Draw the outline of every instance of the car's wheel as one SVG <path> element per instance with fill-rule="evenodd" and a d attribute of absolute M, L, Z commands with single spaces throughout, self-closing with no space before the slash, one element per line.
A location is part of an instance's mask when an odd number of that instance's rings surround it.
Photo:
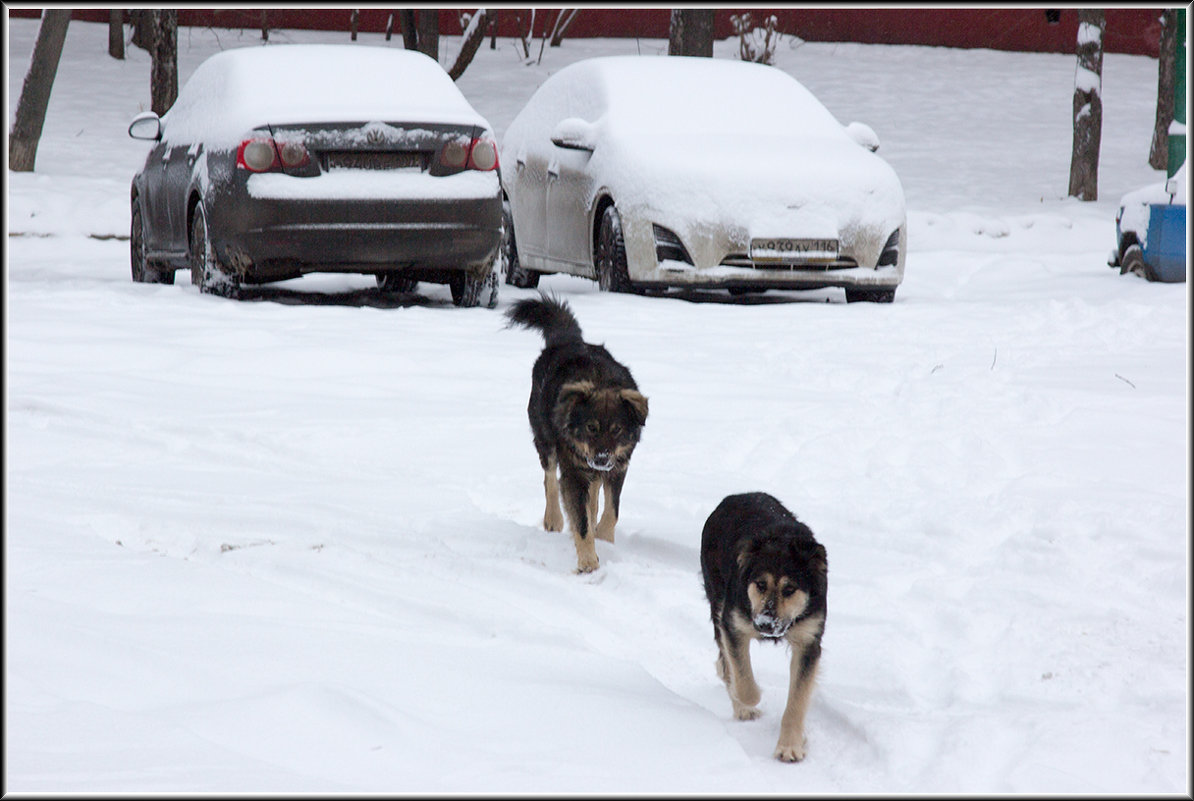
<path fill-rule="evenodd" d="M 390 272 L 377 273 L 375 277 L 378 289 L 382 292 L 387 293 L 410 293 L 415 291 L 418 285 L 418 280 L 404 276 L 400 272 Z"/>
<path fill-rule="evenodd" d="M 449 285 L 453 302 L 458 307 L 469 307 L 484 306 L 490 309 L 496 308 L 500 281 L 498 259 L 494 263 L 489 271 L 479 277 L 471 273 L 461 273 L 450 278 Z"/>
<path fill-rule="evenodd" d="M 1134 273 L 1150 281 L 1157 280 L 1155 272 L 1144 260 L 1142 248 L 1137 244 L 1133 244 L 1125 249 L 1121 262 L 1121 274 Z"/>
<path fill-rule="evenodd" d="M 602 217 L 599 230 L 595 258 L 595 265 L 600 291 L 622 292 L 626 293 L 635 291 L 633 285 L 629 278 L 623 233 L 619 214 L 612 205 L 606 208 Z"/>
<path fill-rule="evenodd" d="M 895 295 L 895 288 L 872 289 L 845 288 L 847 303 L 861 302 L 882 303 L 893 303 Z"/>
<path fill-rule="evenodd" d="M 520 288 L 534 288 L 538 286 L 540 276 L 539 272 L 524 268 L 520 265 L 518 257 L 512 216 L 509 201 L 503 201 L 503 230 L 502 247 L 504 259 L 505 283 Z"/>
<path fill-rule="evenodd" d="M 760 289 L 745 287 L 728 287 L 728 293 L 732 296 L 741 296 L 755 294 L 762 294 L 766 292 L 766 289 Z"/>
<path fill-rule="evenodd" d="M 234 276 L 223 271 L 211 243 L 203 203 L 199 202 L 193 211 L 189 247 L 189 259 L 191 267 L 192 283 L 198 286 L 202 293 L 214 294 L 235 299 L 239 294 L 239 283 Z"/>
<path fill-rule="evenodd" d="M 136 282 L 174 284 L 174 270 L 163 269 L 150 265 L 145 254 L 145 244 L 142 212 L 139 205 L 135 203 L 132 208 L 131 217 L 130 240 L 130 256 L 132 280 Z"/>

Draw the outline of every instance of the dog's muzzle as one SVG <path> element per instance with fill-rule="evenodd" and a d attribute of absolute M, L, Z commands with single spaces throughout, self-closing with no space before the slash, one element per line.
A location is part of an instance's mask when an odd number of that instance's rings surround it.
<path fill-rule="evenodd" d="M 614 466 L 614 460 L 612 454 L 606 452 L 602 452 L 586 459 L 588 466 L 592 469 L 602 472 L 606 472 L 612 470 Z"/>
<path fill-rule="evenodd" d="M 779 639 L 783 637 L 792 624 L 792 620 L 783 620 L 766 613 L 762 613 L 754 618 L 752 622 L 756 630 L 762 637 Z"/>

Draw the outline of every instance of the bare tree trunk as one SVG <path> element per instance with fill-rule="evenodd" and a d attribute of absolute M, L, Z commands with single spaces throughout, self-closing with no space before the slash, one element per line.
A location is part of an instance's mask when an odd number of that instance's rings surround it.
<path fill-rule="evenodd" d="M 125 57 L 124 46 L 123 23 L 124 13 L 123 9 L 109 9 L 109 54 L 113 59 L 123 60 Z"/>
<path fill-rule="evenodd" d="M 165 114 L 177 99 L 178 89 L 177 48 L 177 9 L 156 9 L 152 12 L 154 21 L 154 47 L 152 52 L 151 73 L 151 108 L 158 116 Z"/>
<path fill-rule="evenodd" d="M 416 21 L 415 10 L 411 9 L 400 9 L 399 14 L 404 44 L 404 48 L 408 50 L 418 50 L 418 36 L 416 26 Z"/>
<path fill-rule="evenodd" d="M 10 138 L 9 157 L 9 169 L 14 172 L 33 172 L 37 150 L 44 123 L 51 91 L 60 59 L 72 11 L 68 9 L 44 9 L 30 65 L 18 103 Z"/>
<path fill-rule="evenodd" d="M 1165 9 L 1160 16 L 1161 28 L 1159 51 L 1158 88 L 1155 126 L 1148 161 L 1151 167 L 1161 170 L 1166 169 L 1168 164 L 1168 130 L 1174 116 L 1174 107 L 1176 71 L 1177 25 L 1177 9 Z"/>
<path fill-rule="evenodd" d="M 461 50 L 457 57 L 448 74 L 455 81 L 460 77 L 471 62 L 484 39 L 488 23 L 489 13 L 487 9 L 482 8 L 476 10 L 465 31 L 462 40 Z"/>
<path fill-rule="evenodd" d="M 386 26 L 385 31 L 385 41 L 391 41 L 393 29 L 394 17 L 392 12 L 388 17 Z"/>
<path fill-rule="evenodd" d="M 1077 64 L 1073 102 L 1073 148 L 1070 173 L 1069 195 L 1084 201 L 1097 201 L 1097 180 L 1102 118 L 1101 75 L 1103 56 L 1103 35 L 1105 27 L 1105 17 L 1103 9 L 1079 9 L 1079 26 L 1077 42 Z"/>
<path fill-rule="evenodd" d="M 566 30 L 577 14 L 580 9 L 575 8 L 571 9 L 561 9 L 557 16 L 550 42 L 550 47 L 558 47 L 562 42 Z"/>
<path fill-rule="evenodd" d="M 416 48 L 438 62 L 439 50 L 439 9 L 418 9 L 416 16 L 416 23 L 418 42 Z"/>
<path fill-rule="evenodd" d="M 533 31 L 535 16 L 535 10 L 533 7 L 530 11 L 530 20 L 527 31 L 524 35 L 521 29 L 522 17 L 518 15 L 516 24 L 519 26 L 519 34 L 521 41 L 524 58 L 529 60 L 529 48 L 530 40 L 533 40 Z"/>
<path fill-rule="evenodd" d="M 351 40 L 356 41 L 358 37 L 359 9 L 352 9 L 350 16 L 350 24 Z"/>
<path fill-rule="evenodd" d="M 134 9 L 129 11 L 133 29 L 132 44 L 152 54 L 154 47 L 153 41 L 154 31 L 152 11 L 148 9 Z"/>
<path fill-rule="evenodd" d="M 491 13 L 490 30 L 490 42 L 489 46 L 491 50 L 496 50 L 496 37 L 498 26 L 498 16 L 500 12 L 497 8 Z"/>
<path fill-rule="evenodd" d="M 671 10 L 668 55 L 712 57 L 713 47 L 714 9 L 698 8 L 684 8 Z"/>
<path fill-rule="evenodd" d="M 262 40 L 267 42 L 269 38 L 268 10 L 262 9 L 260 17 Z"/>

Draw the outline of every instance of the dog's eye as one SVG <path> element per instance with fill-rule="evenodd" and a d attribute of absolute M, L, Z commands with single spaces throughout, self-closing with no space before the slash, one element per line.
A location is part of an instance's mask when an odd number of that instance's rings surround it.
<path fill-rule="evenodd" d="M 767 582 L 763 580 L 758 581 L 754 582 L 756 587 L 759 592 L 764 593 L 767 591 Z"/>
<path fill-rule="evenodd" d="M 622 430 L 622 426 L 616 423 L 610 426 L 610 431 L 611 435 L 617 436 L 621 434 Z"/>
<path fill-rule="evenodd" d="M 585 428 L 588 434 L 595 434 L 599 431 L 599 426 L 597 422 L 593 420 L 589 420 L 586 424 Z"/>
<path fill-rule="evenodd" d="M 786 598 L 792 596 L 795 592 L 797 588 L 793 585 L 786 585 L 782 590 L 782 595 Z"/>

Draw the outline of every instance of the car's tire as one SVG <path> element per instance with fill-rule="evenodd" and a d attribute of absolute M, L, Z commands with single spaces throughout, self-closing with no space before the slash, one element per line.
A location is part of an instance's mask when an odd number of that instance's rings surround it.
<path fill-rule="evenodd" d="M 472 273 L 461 273 L 451 278 L 449 284 L 451 295 L 454 305 L 464 308 L 483 306 L 489 309 L 496 308 L 498 298 L 500 281 L 498 259 L 494 263 L 489 271 L 479 277 Z"/>
<path fill-rule="evenodd" d="M 509 202 L 507 199 L 503 204 L 503 226 L 502 249 L 504 260 L 504 279 L 506 283 L 519 288 L 537 288 L 541 274 L 536 271 L 524 268 L 520 265 L 518 257 L 512 215 Z"/>
<path fill-rule="evenodd" d="M 193 211 L 189 245 L 189 259 L 191 267 L 192 283 L 198 286 L 201 293 L 212 294 L 234 299 L 239 297 L 239 283 L 236 277 L 224 271 L 221 267 L 211 243 L 203 203 L 199 202 Z"/>
<path fill-rule="evenodd" d="M 635 289 L 629 277 L 623 232 L 619 215 L 614 206 L 610 205 L 605 209 L 600 224 L 595 255 L 595 267 L 599 289 L 603 291 L 626 293 L 634 293 Z"/>
<path fill-rule="evenodd" d="M 149 263 L 145 254 L 145 243 L 143 218 L 139 203 L 134 202 L 131 213 L 130 240 L 130 259 L 132 280 L 136 282 L 174 284 L 174 271 L 169 269 L 163 269 Z"/>
<path fill-rule="evenodd" d="M 1142 248 L 1137 244 L 1132 244 L 1126 248 L 1121 259 L 1121 274 L 1134 273 L 1150 281 L 1156 281 L 1157 277 L 1153 268 L 1144 261 Z"/>
<path fill-rule="evenodd" d="M 869 289 L 847 288 L 845 289 L 847 303 L 863 302 L 880 303 L 892 303 L 894 300 L 896 288 Z"/>
<path fill-rule="evenodd" d="M 376 274 L 375 277 L 378 289 L 384 293 L 410 293 L 416 291 L 418 284 L 418 280 L 403 275 L 398 272 L 391 271 Z"/>
<path fill-rule="evenodd" d="M 734 287 L 728 287 L 728 293 L 732 296 L 742 296 L 756 294 L 762 294 L 768 291 L 764 288 Z"/>

